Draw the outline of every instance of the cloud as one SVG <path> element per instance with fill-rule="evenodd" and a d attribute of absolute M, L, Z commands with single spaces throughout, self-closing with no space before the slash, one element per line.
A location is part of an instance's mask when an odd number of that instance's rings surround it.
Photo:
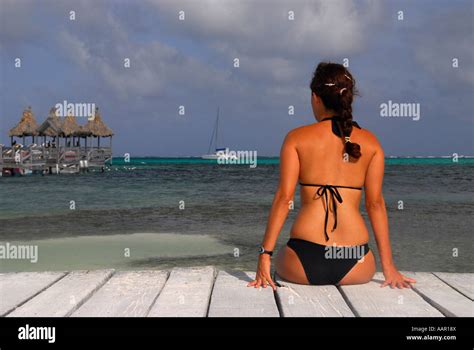
<path fill-rule="evenodd" d="M 165 29 L 165 33 L 171 37 L 189 41 L 212 54 L 212 62 L 231 71 L 232 77 L 239 82 L 239 92 L 247 91 L 247 99 L 252 100 L 252 91 L 257 91 L 262 103 L 272 101 L 282 96 L 287 100 L 300 101 L 307 100 L 306 92 L 311 72 L 318 61 L 325 59 L 336 60 L 341 57 L 348 57 L 365 52 L 370 32 L 381 20 L 382 7 L 378 1 L 360 1 L 356 2 L 348 0 L 322 1 L 223 1 L 210 0 L 177 2 L 149 0 L 151 7 L 150 12 L 154 14 Z M 240 60 L 240 68 L 234 69 L 232 65 L 235 58 Z M 185 11 L 185 21 L 178 20 L 178 15 L 181 10 Z M 287 16 L 289 11 L 294 11 L 294 20 L 290 21 Z"/>
<path fill-rule="evenodd" d="M 50 50 L 78 65 L 84 71 L 101 79 L 103 84 L 121 98 L 136 96 L 161 96 L 172 91 L 182 94 L 190 90 L 210 90 L 217 93 L 231 88 L 236 95 L 245 96 L 253 95 L 251 91 L 269 84 L 291 84 L 296 81 L 303 81 L 306 88 L 308 72 L 301 71 L 301 63 L 306 58 L 355 53 L 363 49 L 368 26 L 375 21 L 380 7 L 376 1 L 359 2 L 357 6 L 350 0 L 322 1 L 271 2 L 235 1 L 149 1 L 138 8 L 125 2 L 122 6 L 111 7 L 101 2 L 95 3 L 91 12 L 91 1 L 83 0 L 70 5 L 47 0 L 41 10 L 48 17 L 57 18 L 54 27 L 34 27 L 33 22 L 24 24 L 19 32 L 15 21 L 9 24 L 9 31 L 23 33 L 17 44 L 28 44 L 29 37 L 36 37 L 38 42 L 50 45 Z M 192 39 L 211 60 L 198 56 L 179 44 L 168 44 L 166 39 L 180 36 L 186 40 Z M 41 11 L 36 2 L 25 2 L 23 7 L 10 6 L 16 17 L 26 19 L 28 13 Z M 161 24 L 158 29 L 155 25 L 140 26 L 127 14 L 131 11 L 139 12 L 144 23 L 157 22 Z M 265 90 L 265 95 L 286 91 L 297 91 L 293 89 L 271 87 Z M 180 9 L 186 10 L 186 18 L 184 22 L 176 20 Z M 241 59 L 241 67 L 237 70 L 231 66 L 235 57 Z M 127 69 L 122 66 L 124 58 L 131 58 L 131 68 Z M 76 11 L 76 21 L 68 21 L 69 10 Z M 288 11 L 295 11 L 295 21 L 288 21 Z M 171 35 L 156 36 L 158 30 L 163 29 Z M 185 85 L 176 88 L 176 83 L 184 81 Z M 237 87 L 231 79 L 240 81 Z"/>
<path fill-rule="evenodd" d="M 71 3 L 54 0 L 28 1 L 2 0 L 0 41 L 2 60 L 7 63 L 12 57 L 31 57 L 35 62 L 21 71 L 5 66 L 5 86 L 0 86 L 4 109 L 1 118 L 10 118 L 6 124 L 10 125 L 28 100 L 39 114 L 47 112 L 49 101 L 59 98 L 96 100 L 125 146 L 140 149 L 146 141 L 150 149 L 160 149 L 166 154 L 170 149 L 188 154 L 213 125 L 216 106 L 220 104 L 224 122 L 223 132 L 234 145 L 252 144 L 256 147 L 278 152 L 280 138 L 291 128 L 312 120 L 308 84 L 315 65 L 321 60 L 339 61 L 348 56 L 363 97 L 361 107 L 357 103 L 357 115 L 367 115 L 363 125 L 369 127 L 381 101 L 392 100 L 423 103 L 431 121 L 449 114 L 458 121 L 469 116 L 468 97 L 473 83 L 472 28 L 468 1 L 443 5 L 428 2 L 402 4 L 410 15 L 405 23 L 394 22 L 394 14 L 399 5 L 377 1 L 290 1 L 230 1 L 122 1 L 117 4 L 106 1 L 81 0 Z M 430 123 L 426 128 L 427 135 L 438 135 L 440 123 Z M 186 105 L 188 119 L 176 118 L 177 105 Z M 461 69 L 451 69 L 451 57 L 459 57 Z M 456 139 L 462 138 L 470 129 L 462 127 L 456 135 Z M 178 10 L 186 10 L 186 21 L 178 21 Z M 296 107 L 295 117 L 287 115 L 288 104 Z M 76 10 L 76 21 L 68 21 L 69 10 Z M 404 137 L 416 140 L 417 132 L 408 131 Z M 295 11 L 295 21 L 288 21 L 288 11 Z M 131 58 L 131 68 L 124 68 L 124 58 Z M 233 58 L 240 58 L 240 68 L 233 68 Z M 377 126 L 381 132 L 391 133 L 383 123 Z M 176 135 L 186 135 L 184 142 Z"/>
<path fill-rule="evenodd" d="M 101 78 L 104 85 L 109 89 L 116 92 L 120 98 L 125 98 L 162 96 L 167 91 L 188 91 L 192 89 L 202 90 L 207 89 L 219 89 L 224 87 L 230 73 L 214 68 L 195 58 L 185 55 L 176 48 L 157 41 L 139 43 L 132 40 L 118 40 L 124 35 L 117 29 L 115 35 L 109 34 L 109 40 L 98 51 L 95 45 L 95 37 L 92 30 L 100 32 L 101 28 L 100 23 L 95 23 L 89 35 L 79 36 L 68 31 L 64 31 L 58 35 L 58 45 L 63 55 L 89 73 Z M 130 59 L 130 67 L 124 67 L 125 59 Z M 178 86 L 177 82 L 187 82 L 187 84 Z"/>
<path fill-rule="evenodd" d="M 465 86 L 471 87 L 474 86 L 474 52 L 473 48 L 474 32 L 474 24 L 472 20 L 472 3 L 467 3 L 465 8 L 457 8 L 429 18 L 422 25 L 422 27 L 431 29 L 428 31 L 420 31 L 413 36 L 415 49 L 414 56 L 417 62 L 420 63 L 421 68 L 429 72 L 437 84 L 453 88 Z M 452 59 L 456 57 L 459 61 L 459 68 L 452 68 Z"/>
<path fill-rule="evenodd" d="M 68 32 L 64 31 L 58 34 L 58 42 L 60 46 L 64 51 L 75 63 L 84 68 L 91 64 L 93 57 L 89 49 L 85 43 L 78 38 Z"/>
<path fill-rule="evenodd" d="M 363 50 L 366 38 L 371 25 L 378 20 L 381 7 L 380 2 L 374 1 L 355 2 L 347 0 L 323 1 L 263 1 L 259 2 L 206 0 L 200 1 L 182 1 L 176 2 L 151 0 L 149 1 L 157 10 L 157 15 L 169 25 L 179 34 L 193 37 L 198 40 L 211 42 L 214 47 L 229 55 L 240 54 L 286 57 L 306 55 L 337 55 L 354 53 Z M 177 13 L 181 10 L 185 11 L 185 21 L 179 21 Z M 296 18 L 292 21 L 288 20 L 288 11 L 293 11 Z"/>
<path fill-rule="evenodd" d="M 40 24 L 32 19 L 31 4 L 27 2 L 11 0 L 1 0 L 0 19 L 0 47 L 1 51 L 6 52 L 10 49 L 17 50 L 24 44 L 34 45 L 40 37 L 41 29 Z"/>

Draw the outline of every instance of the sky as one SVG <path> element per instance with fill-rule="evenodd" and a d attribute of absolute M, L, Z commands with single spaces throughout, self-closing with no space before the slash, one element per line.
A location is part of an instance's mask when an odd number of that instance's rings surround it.
<path fill-rule="evenodd" d="M 8 130 L 16 124 L 26 106 L 31 106 L 39 124 L 45 119 L 51 107 L 66 100 L 71 103 L 96 103 L 103 119 L 114 131 L 114 156 L 199 156 L 207 152 L 218 105 L 220 109 L 219 146 L 237 150 L 257 151 L 260 156 L 278 156 L 283 138 L 291 129 L 315 122 L 311 108 L 309 83 L 316 65 L 321 61 L 347 63 L 361 96 L 356 97 L 353 107 L 354 120 L 377 135 L 387 156 L 474 155 L 474 122 L 472 104 L 474 100 L 474 2 L 451 0 L 384 1 L 315 0 L 309 1 L 229 0 L 169 1 L 159 0 L 81 0 L 77 1 L 41 0 L 0 0 L 0 143 L 9 145 Z M 420 107 L 420 117 L 382 117 L 381 106 L 390 102 L 397 104 L 414 104 Z M 289 106 L 294 106 L 294 114 L 289 114 Z M 21 67 L 16 67 L 17 58 L 21 59 Z M 180 106 L 184 106 L 184 115 L 180 115 Z M 124 65 L 126 58 L 130 63 L 129 68 Z"/>

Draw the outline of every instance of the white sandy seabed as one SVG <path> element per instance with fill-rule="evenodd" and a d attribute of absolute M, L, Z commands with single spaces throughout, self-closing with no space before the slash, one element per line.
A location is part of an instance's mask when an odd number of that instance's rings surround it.
<path fill-rule="evenodd" d="M 3 257 L 0 266 L 0 272 L 72 270 L 111 268 L 134 269 L 134 262 L 144 261 L 148 259 L 158 259 L 189 258 L 203 256 L 212 256 L 233 253 L 233 247 L 221 243 L 213 237 L 206 235 L 193 235 L 166 233 L 135 233 L 133 234 L 105 235 L 101 236 L 84 236 L 48 239 L 29 241 L 18 241 L 0 242 L 4 247 L 8 246 L 10 250 L 22 246 L 37 247 L 37 260 L 12 258 L 12 253 L 9 258 Z M 139 263 L 135 269 L 144 269 Z"/>

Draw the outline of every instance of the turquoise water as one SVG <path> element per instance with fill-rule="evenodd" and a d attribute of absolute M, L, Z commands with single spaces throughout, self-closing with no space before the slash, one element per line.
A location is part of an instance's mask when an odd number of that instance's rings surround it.
<path fill-rule="evenodd" d="M 132 158 L 129 163 L 115 157 L 105 173 L 74 175 L 13 177 L 0 178 L 0 243 L 33 244 L 39 247 L 39 261 L 35 263 L 14 260 L 0 261 L 0 271 L 33 270 L 55 270 L 93 268 L 118 268 L 122 269 L 165 268 L 174 266 L 215 265 L 222 268 L 255 269 L 256 247 L 261 241 L 274 193 L 278 183 L 278 158 L 259 158 L 257 168 L 251 168 L 247 165 L 218 165 L 214 162 L 197 158 Z M 393 251 L 398 267 L 403 270 L 472 272 L 474 193 L 472 181 L 474 162 L 473 158 L 460 158 L 457 163 L 448 158 L 387 158 L 383 190 L 388 212 Z M 291 212 L 279 238 L 278 246 L 284 245 L 300 204 L 296 203 L 296 209 Z M 361 212 L 371 230 L 367 214 L 362 204 Z M 125 248 L 131 248 L 131 255 L 125 258 L 123 253 Z M 399 200 L 404 202 L 404 210 L 398 208 Z M 375 249 L 373 239 L 370 246 Z"/>

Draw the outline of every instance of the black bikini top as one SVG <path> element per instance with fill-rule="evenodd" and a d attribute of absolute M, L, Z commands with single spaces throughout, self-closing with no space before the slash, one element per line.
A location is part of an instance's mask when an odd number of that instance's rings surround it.
<path fill-rule="evenodd" d="M 342 132 L 340 124 L 342 121 L 340 116 L 334 115 L 336 116 L 328 117 L 327 117 L 321 120 L 320 122 L 327 120 L 331 120 L 332 122 L 332 131 L 336 136 L 341 137 L 342 137 Z M 352 125 L 358 128 L 358 129 L 362 129 L 361 128 L 357 122 L 353 121 L 352 120 Z M 349 135 L 344 135 L 347 136 L 351 136 Z"/>

